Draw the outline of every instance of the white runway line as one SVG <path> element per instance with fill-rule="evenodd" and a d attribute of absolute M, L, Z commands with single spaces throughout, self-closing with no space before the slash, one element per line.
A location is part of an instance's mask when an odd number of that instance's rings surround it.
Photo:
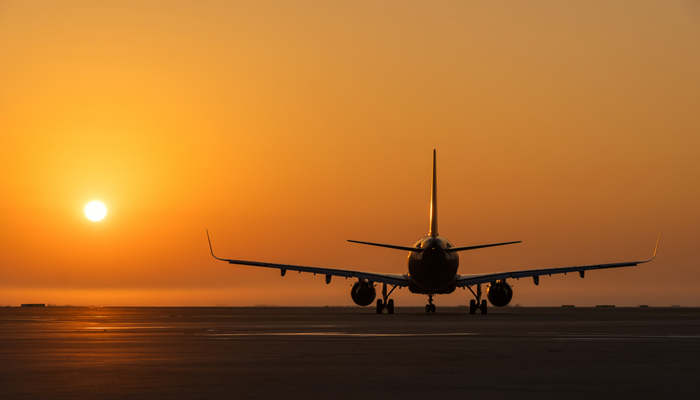
<path fill-rule="evenodd" d="M 439 336 L 475 336 L 479 333 L 465 332 L 439 333 L 358 333 L 336 332 L 237 332 L 235 333 L 224 333 L 208 334 L 205 336 L 218 337 L 233 337 L 256 336 L 316 336 L 339 337 L 416 337 Z"/>
<path fill-rule="evenodd" d="M 553 337 L 553 339 L 563 341 L 610 341 L 642 339 L 700 339 L 700 335 L 602 335 L 598 336 L 581 336 L 559 337 Z"/>

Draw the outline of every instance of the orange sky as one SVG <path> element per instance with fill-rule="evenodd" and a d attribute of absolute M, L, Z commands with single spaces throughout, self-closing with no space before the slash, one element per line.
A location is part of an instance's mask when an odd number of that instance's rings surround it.
<path fill-rule="evenodd" d="M 153 305 L 350 305 L 350 280 L 325 285 L 324 278 L 231 266 L 210 260 L 203 229 L 209 227 L 220 255 L 238 258 L 405 273 L 404 252 L 350 245 L 347 238 L 409 245 L 427 231 L 431 149 L 438 147 L 440 232 L 457 245 L 521 239 L 524 244 L 462 253 L 460 273 L 492 272 L 515 267 L 571 265 L 648 257 L 659 230 L 664 233 L 658 260 L 637 268 L 542 279 L 537 288 L 528 280 L 515 281 L 514 304 L 700 304 L 700 269 L 696 250 L 700 229 L 700 3 L 696 1 L 502 2 L 198 2 L 121 2 L 0 1 L 0 305 L 34 301 L 59 304 Z M 89 223 L 82 215 L 82 206 L 94 197 L 106 201 L 110 215 L 100 224 Z M 437 304 L 465 304 L 470 297 L 462 290 L 437 298 Z M 426 299 L 403 290 L 396 297 L 398 305 L 423 305 Z"/>

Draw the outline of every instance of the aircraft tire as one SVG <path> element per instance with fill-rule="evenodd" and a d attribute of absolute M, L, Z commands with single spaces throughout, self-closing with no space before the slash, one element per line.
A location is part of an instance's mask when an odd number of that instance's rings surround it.
<path fill-rule="evenodd" d="M 380 299 L 378 299 L 376 303 L 376 312 L 377 314 L 381 314 L 384 308 L 384 305 L 382 300 Z"/>
<path fill-rule="evenodd" d="M 476 301 L 473 299 L 471 299 L 469 305 L 469 314 L 475 314 L 477 308 Z"/>
<path fill-rule="evenodd" d="M 388 314 L 394 314 L 394 301 L 395 300 L 391 299 L 389 301 L 388 299 L 386 306 Z"/>
<path fill-rule="evenodd" d="M 479 308 L 480 310 L 482 315 L 486 315 L 487 313 L 488 307 L 487 302 L 486 300 L 482 300 L 481 304 Z"/>

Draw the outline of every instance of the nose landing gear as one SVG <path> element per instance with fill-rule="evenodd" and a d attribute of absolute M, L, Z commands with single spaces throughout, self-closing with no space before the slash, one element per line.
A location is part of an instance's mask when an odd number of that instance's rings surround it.
<path fill-rule="evenodd" d="M 477 283 L 477 290 L 475 293 L 468 285 L 468 288 L 472 293 L 476 299 L 471 299 L 469 305 L 469 314 L 475 314 L 477 309 L 479 310 L 482 315 L 486 315 L 488 310 L 487 301 L 481 299 L 482 292 L 481 291 L 481 285 Z"/>
<path fill-rule="evenodd" d="M 429 295 L 428 296 L 428 303 L 425 307 L 425 312 L 428 313 L 435 313 L 436 309 L 436 307 L 433 303 L 433 295 L 431 294 Z"/>

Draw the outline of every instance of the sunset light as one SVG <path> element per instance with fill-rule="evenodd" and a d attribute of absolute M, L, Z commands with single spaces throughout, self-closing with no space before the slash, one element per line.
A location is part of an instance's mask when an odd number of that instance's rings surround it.
<path fill-rule="evenodd" d="M 440 233 L 458 247 L 521 240 L 520 244 L 462 253 L 458 273 L 464 275 L 527 268 L 640 260 L 651 256 L 659 230 L 664 234 L 657 263 L 638 268 L 542 278 L 541 287 L 521 277 L 512 304 L 545 306 L 613 304 L 700 304 L 697 240 L 700 235 L 700 73 L 700 3 L 691 1 L 589 2 L 412 2 L 264 2 L 245 0 L 192 2 L 125 1 L 121 2 L 0 0 L 0 165 L 0 247 L 1 305 L 41 302 L 77 305 L 233 305 L 356 306 L 349 294 L 355 281 L 302 274 L 228 264 L 211 259 L 204 229 L 210 230 L 216 255 L 235 259 L 406 274 L 407 253 L 347 243 L 349 239 L 409 246 L 429 231 L 433 148 L 438 150 Z M 471 292 L 461 289 L 436 297 L 439 307 L 468 306 Z M 392 295 L 398 307 L 425 307 L 427 298 L 398 288 Z"/>
<path fill-rule="evenodd" d="M 646 398 L 666 393 L 697 399 L 700 329 L 700 0 L 573 1 L 141 0 L 0 0 L 0 399 L 179 399 L 236 397 L 266 399 L 390 397 L 405 400 L 429 396 L 437 400 L 474 396 L 520 400 L 531 397 Z"/>
<path fill-rule="evenodd" d="M 107 208 L 103 202 L 99 201 L 90 201 L 85 205 L 84 209 L 84 213 L 87 219 L 93 222 L 98 222 L 104 219 L 107 213 Z"/>

